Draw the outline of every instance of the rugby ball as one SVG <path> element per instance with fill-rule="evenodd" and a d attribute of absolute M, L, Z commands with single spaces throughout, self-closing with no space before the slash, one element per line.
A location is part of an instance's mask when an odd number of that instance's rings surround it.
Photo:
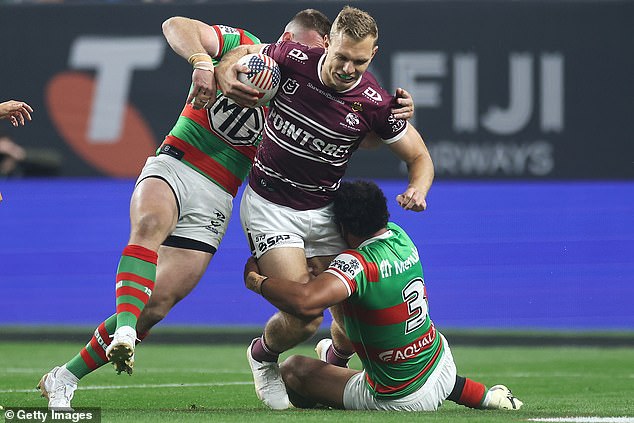
<path fill-rule="evenodd" d="M 241 82 L 254 88 L 260 92 L 259 99 L 254 107 L 259 107 L 264 105 L 271 100 L 279 88 L 281 77 L 281 73 L 278 65 L 273 59 L 266 55 L 257 53 L 258 54 L 248 54 L 239 59 L 238 63 L 249 68 L 249 73 L 238 73 L 238 78 Z"/>

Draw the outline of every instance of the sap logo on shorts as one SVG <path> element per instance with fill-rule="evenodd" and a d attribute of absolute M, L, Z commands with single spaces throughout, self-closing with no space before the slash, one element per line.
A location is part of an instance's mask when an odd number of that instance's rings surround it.
<path fill-rule="evenodd" d="M 355 257 L 349 254 L 342 254 L 337 257 L 331 262 L 330 267 L 338 270 L 344 274 L 351 279 L 353 279 L 362 271 L 362 266 L 359 260 Z"/>
<path fill-rule="evenodd" d="M 278 246 L 285 244 L 285 241 L 290 241 L 290 235 L 272 235 L 274 236 L 269 236 L 257 243 L 257 247 L 259 252 L 263 253 L 269 249 Z"/>
<path fill-rule="evenodd" d="M 307 54 L 298 49 L 293 49 L 288 53 L 288 57 L 296 61 L 301 63 L 306 61 L 308 58 Z"/>
<path fill-rule="evenodd" d="M 372 87 L 368 87 L 363 93 L 364 96 L 373 101 L 377 103 L 382 101 L 383 99 L 381 95 L 374 89 Z"/>
<path fill-rule="evenodd" d="M 293 95 L 297 90 L 299 86 L 298 82 L 295 80 L 291 78 L 290 78 L 286 80 L 282 86 L 282 90 L 285 94 L 289 95 Z"/>
<path fill-rule="evenodd" d="M 387 120 L 389 125 L 391 126 L 393 132 L 395 132 L 395 133 L 399 131 L 405 126 L 406 122 L 404 119 L 397 119 L 391 114 L 390 114 Z"/>

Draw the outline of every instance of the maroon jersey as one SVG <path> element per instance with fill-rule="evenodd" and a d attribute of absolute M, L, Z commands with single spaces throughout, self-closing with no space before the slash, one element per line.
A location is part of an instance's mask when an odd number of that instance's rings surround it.
<path fill-rule="evenodd" d="M 281 67 L 282 83 L 270 106 L 263 135 L 250 176 L 249 184 L 258 194 L 272 202 L 299 210 L 315 209 L 329 204 L 338 188 L 351 156 L 367 133 L 374 131 L 386 142 L 396 141 L 404 135 L 407 124 L 405 120 L 393 118 L 390 111 L 395 101 L 394 97 L 381 87 L 369 72 L 365 72 L 355 85 L 343 92 L 338 92 L 324 85 L 319 74 L 325 57 L 324 48 L 311 48 L 295 42 L 279 42 L 265 47 L 262 52 L 273 58 Z"/>

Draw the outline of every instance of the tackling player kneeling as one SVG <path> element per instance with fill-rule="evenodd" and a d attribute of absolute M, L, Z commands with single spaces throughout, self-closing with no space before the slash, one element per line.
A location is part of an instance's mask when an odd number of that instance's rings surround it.
<path fill-rule="evenodd" d="M 342 312 L 333 314 L 344 318 L 338 323 L 346 329 L 348 351 L 329 340 L 321 340 L 317 349 L 321 360 L 295 355 L 281 363 L 280 369 L 291 403 L 300 408 L 312 407 L 318 404 L 341 409 L 412 411 L 434 411 L 447 399 L 472 408 L 517 410 L 523 405 L 503 384 L 488 389 L 482 384 L 458 375 L 447 340 L 435 327 L 429 316 L 422 267 L 417 249 L 403 229 L 388 220 L 389 216 L 385 197 L 379 187 L 371 182 L 358 181 L 353 183 L 342 183 L 334 202 L 335 220 L 349 248 L 334 259 L 327 270 L 306 284 L 259 275 L 256 261 L 250 258 L 245 267 L 245 283 L 248 288 L 261 295 L 278 308 L 298 317 L 310 319 L 321 315 L 326 308 L 336 306 Z M 363 364 L 362 371 L 347 368 L 347 359 L 355 352 Z"/>

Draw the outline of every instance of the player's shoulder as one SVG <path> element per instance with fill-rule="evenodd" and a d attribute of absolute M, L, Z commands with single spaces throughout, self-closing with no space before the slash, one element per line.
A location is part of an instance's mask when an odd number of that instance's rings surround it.
<path fill-rule="evenodd" d="M 287 61 L 294 62 L 301 64 L 319 60 L 325 52 L 324 48 L 320 47 L 311 47 L 304 44 L 293 41 L 279 41 L 275 43 L 270 44 L 268 48 L 277 50 L 279 55 L 283 56 Z"/>
<path fill-rule="evenodd" d="M 368 105 L 368 107 L 373 108 L 390 107 L 393 100 L 394 96 L 388 92 L 385 88 L 383 88 L 376 78 L 370 71 L 365 71 L 358 85 L 354 89 L 354 93 L 359 96 L 362 102 Z"/>

